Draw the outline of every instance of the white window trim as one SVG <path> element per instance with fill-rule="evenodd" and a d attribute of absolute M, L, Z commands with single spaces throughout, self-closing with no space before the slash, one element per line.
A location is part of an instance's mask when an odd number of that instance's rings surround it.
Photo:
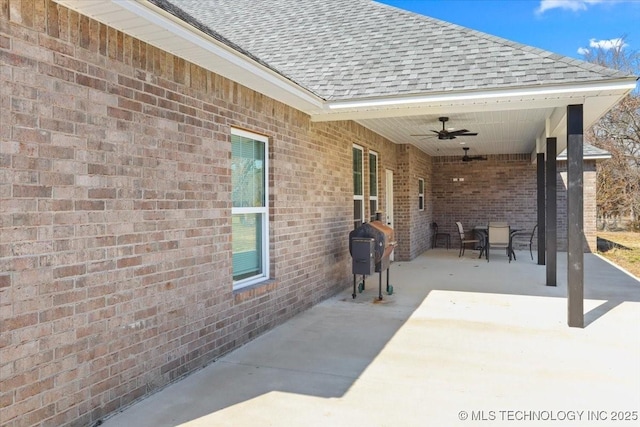
<path fill-rule="evenodd" d="M 374 156 L 376 159 L 375 169 L 376 189 L 377 194 L 375 196 L 370 194 L 369 195 L 370 201 L 375 201 L 376 210 L 377 212 L 378 208 L 378 196 L 380 189 L 378 183 L 379 157 L 377 152 L 370 150 L 369 152 L 369 156 Z M 375 218 L 376 211 L 370 212 L 370 218 Z M 369 162 L 369 171 L 371 176 L 371 162 Z M 369 191 L 371 194 L 371 181 L 369 184 Z M 371 206 L 371 203 L 368 204 Z"/>
<path fill-rule="evenodd" d="M 422 178 L 418 178 L 419 183 L 418 190 L 419 206 L 418 204 L 419 210 L 420 211 L 424 211 L 425 207 L 424 188 L 424 179 Z M 420 192 L 420 184 L 422 184 L 422 192 Z M 420 201 L 422 201 L 422 207 L 420 207 Z"/>
<path fill-rule="evenodd" d="M 232 207 L 232 215 L 237 214 L 249 214 L 258 213 L 262 214 L 262 250 L 263 270 L 260 274 L 237 281 L 233 281 L 233 290 L 238 290 L 264 281 L 270 279 L 269 225 L 269 140 L 266 136 L 249 132 L 241 129 L 231 128 L 231 134 L 234 135 L 251 139 L 265 143 L 264 174 L 264 198 L 265 202 L 263 207 Z"/>
<path fill-rule="evenodd" d="M 364 202 L 364 184 L 365 180 L 364 161 L 364 156 L 365 152 L 363 147 L 353 143 L 353 148 L 354 148 L 362 152 L 361 159 L 361 169 L 362 173 L 361 186 L 361 195 L 356 195 L 354 187 L 354 201 L 358 200 L 362 202 L 361 218 L 360 219 L 361 223 L 364 223 L 365 215 L 366 208 Z M 354 219 L 355 221 L 355 216 Z"/>

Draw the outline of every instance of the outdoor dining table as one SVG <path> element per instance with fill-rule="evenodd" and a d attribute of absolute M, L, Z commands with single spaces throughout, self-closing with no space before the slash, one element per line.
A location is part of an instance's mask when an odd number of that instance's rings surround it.
<path fill-rule="evenodd" d="M 481 242 L 479 258 L 485 253 L 488 236 L 488 225 L 476 225 L 473 230 L 476 235 Z M 522 231 L 522 229 L 510 227 L 509 250 L 515 261 L 516 259 L 515 253 L 512 247 L 512 240 L 515 235 Z"/>

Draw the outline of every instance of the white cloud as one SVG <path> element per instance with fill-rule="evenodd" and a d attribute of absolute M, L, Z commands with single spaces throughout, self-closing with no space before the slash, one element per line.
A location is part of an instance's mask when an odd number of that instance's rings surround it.
<path fill-rule="evenodd" d="M 589 46 L 590 48 L 601 49 L 606 51 L 611 49 L 618 48 L 622 49 L 628 46 L 622 38 L 615 38 L 607 40 L 597 40 L 593 38 L 589 42 Z M 589 48 L 581 47 L 577 49 L 578 54 L 585 55 L 591 52 Z"/>
<path fill-rule="evenodd" d="M 593 48 L 600 48 L 604 50 L 607 50 L 615 48 L 623 48 L 627 46 L 627 45 L 622 38 L 614 38 L 607 40 L 602 40 L 590 39 L 589 46 Z"/>
<path fill-rule="evenodd" d="M 574 11 L 586 10 L 589 5 L 600 3 L 613 2 L 617 0 L 540 0 L 540 4 L 536 12 L 541 14 L 548 10 L 559 8 Z"/>

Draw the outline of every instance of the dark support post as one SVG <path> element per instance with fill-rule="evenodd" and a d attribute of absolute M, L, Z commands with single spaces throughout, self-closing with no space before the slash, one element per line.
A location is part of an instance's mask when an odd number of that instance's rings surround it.
<path fill-rule="evenodd" d="M 545 247 L 547 252 L 546 267 L 547 286 L 557 286 L 557 176 L 556 156 L 557 154 L 557 142 L 556 138 L 547 138 L 546 161 L 546 210 Z"/>
<path fill-rule="evenodd" d="M 583 210 L 583 105 L 568 105 L 567 110 L 567 159 L 568 163 L 567 176 L 567 206 L 568 216 L 567 220 L 568 254 L 567 266 L 568 270 L 568 326 L 584 328 L 584 249 L 583 245 L 584 235 Z"/>
<path fill-rule="evenodd" d="M 538 236 L 537 240 L 538 250 L 537 249 L 538 257 L 537 265 L 545 265 L 545 185 L 545 172 L 544 153 L 537 153 L 537 212 Z"/>

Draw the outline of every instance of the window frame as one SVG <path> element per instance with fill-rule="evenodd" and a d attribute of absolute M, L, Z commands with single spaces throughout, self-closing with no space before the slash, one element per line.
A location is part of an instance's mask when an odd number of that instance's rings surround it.
<path fill-rule="evenodd" d="M 369 156 L 368 154 L 369 162 L 369 202 L 370 216 L 369 214 L 370 221 L 376 220 L 376 214 L 378 210 L 378 202 L 379 200 L 378 195 L 379 191 L 378 178 L 378 173 L 379 157 L 378 153 L 372 150 L 369 150 Z M 375 168 L 372 168 L 372 157 L 375 158 Z"/>
<path fill-rule="evenodd" d="M 353 179 L 354 189 L 353 187 L 354 213 L 353 218 L 354 228 L 358 227 L 356 218 L 355 205 L 358 200 L 361 205 L 360 220 L 359 218 L 360 224 L 364 223 L 365 213 L 365 208 L 364 201 L 365 203 L 364 190 L 364 180 L 365 176 L 364 169 L 364 148 L 356 144 L 352 144 L 352 164 L 355 163 L 354 153 L 356 149 L 361 152 L 360 161 L 360 170 L 361 172 L 360 189 L 359 188 L 361 194 L 356 194 L 356 181 L 355 176 L 356 170 L 352 168 L 353 175 Z"/>
<path fill-rule="evenodd" d="M 234 216 L 245 214 L 257 214 L 261 215 L 260 221 L 261 231 L 261 246 L 260 251 L 262 259 L 261 271 L 255 275 L 238 280 L 233 280 L 233 290 L 235 291 L 264 281 L 270 278 L 269 223 L 269 139 L 267 136 L 251 132 L 236 128 L 231 128 L 231 135 L 247 138 L 264 144 L 263 187 L 263 206 L 253 207 L 234 207 L 232 202 L 231 215 L 233 220 Z M 232 253 L 232 272 L 233 270 L 233 251 Z M 233 243 L 233 226 L 231 236 Z M 233 180 L 232 182 L 232 192 L 233 190 Z"/>

